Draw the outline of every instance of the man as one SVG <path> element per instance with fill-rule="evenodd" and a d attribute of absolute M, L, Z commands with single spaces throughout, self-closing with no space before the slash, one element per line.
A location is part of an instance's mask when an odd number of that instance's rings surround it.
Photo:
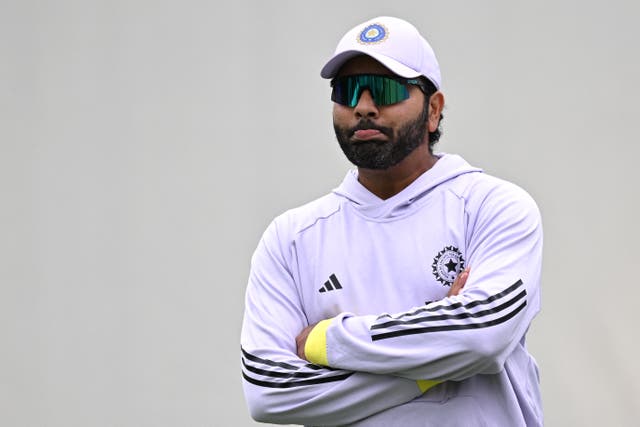
<path fill-rule="evenodd" d="M 349 160 L 357 166 L 331 194 L 277 217 L 265 232 L 252 259 L 241 342 L 244 391 L 253 418 L 264 422 L 315 425 L 393 426 L 542 426 L 537 366 L 525 348 L 525 334 L 539 307 L 542 242 L 540 214 L 533 200 L 521 188 L 483 173 L 456 155 L 433 153 L 444 104 L 439 67 L 431 47 L 412 25 L 398 18 L 380 17 L 352 28 L 340 41 L 334 54 L 321 71 L 322 77 L 331 79 L 334 127 L 339 144 Z"/>

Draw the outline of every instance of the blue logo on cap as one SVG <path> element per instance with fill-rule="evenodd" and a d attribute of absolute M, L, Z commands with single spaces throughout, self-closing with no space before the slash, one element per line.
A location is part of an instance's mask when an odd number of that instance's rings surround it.
<path fill-rule="evenodd" d="M 363 44 L 379 43 L 385 40 L 388 36 L 388 31 L 383 25 L 376 23 L 366 26 L 358 37 L 358 41 Z"/>

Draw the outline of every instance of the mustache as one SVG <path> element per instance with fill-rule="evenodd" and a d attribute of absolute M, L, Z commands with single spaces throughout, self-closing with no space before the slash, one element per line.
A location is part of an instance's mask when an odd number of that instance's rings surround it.
<path fill-rule="evenodd" d="M 390 128 L 376 125 L 372 121 L 368 120 L 362 120 L 355 126 L 349 129 L 348 133 L 349 137 L 352 137 L 356 131 L 361 130 L 376 130 L 386 135 L 386 136 L 393 137 L 393 130 Z"/>

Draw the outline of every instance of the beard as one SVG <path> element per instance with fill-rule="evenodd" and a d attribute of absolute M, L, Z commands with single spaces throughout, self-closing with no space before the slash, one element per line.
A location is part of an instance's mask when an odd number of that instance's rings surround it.
<path fill-rule="evenodd" d="M 399 163 L 426 141 L 425 136 L 427 132 L 426 124 L 428 116 L 428 108 L 425 106 L 418 118 L 407 123 L 398 129 L 397 135 L 392 128 L 378 126 L 368 119 L 361 120 L 358 125 L 352 128 L 340 127 L 334 123 L 334 130 L 339 144 L 343 152 L 349 161 L 356 166 L 361 168 L 381 170 L 387 169 Z M 387 141 L 371 140 L 354 142 L 350 140 L 356 130 L 374 129 L 379 131 L 387 137 Z"/>

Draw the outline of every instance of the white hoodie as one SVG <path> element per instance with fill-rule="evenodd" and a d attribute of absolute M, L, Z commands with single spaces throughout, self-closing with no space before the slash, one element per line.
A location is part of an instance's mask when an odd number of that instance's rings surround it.
<path fill-rule="evenodd" d="M 532 199 L 521 188 L 483 173 L 456 155 L 443 154 L 433 167 L 397 195 L 383 201 L 359 184 L 356 171 L 350 171 L 340 186 L 329 195 L 277 217 L 266 230 L 252 259 L 241 340 L 244 390 L 252 416 L 259 421 L 290 424 L 380 426 L 542 426 L 542 415 L 536 363 L 525 348 L 525 333 L 539 308 L 542 243 L 541 215 Z M 304 347 L 311 363 L 297 358 L 295 338 L 305 326 L 319 322 Z M 472 269 L 466 284 L 459 296 L 445 297 L 453 280 L 466 265 Z"/>

